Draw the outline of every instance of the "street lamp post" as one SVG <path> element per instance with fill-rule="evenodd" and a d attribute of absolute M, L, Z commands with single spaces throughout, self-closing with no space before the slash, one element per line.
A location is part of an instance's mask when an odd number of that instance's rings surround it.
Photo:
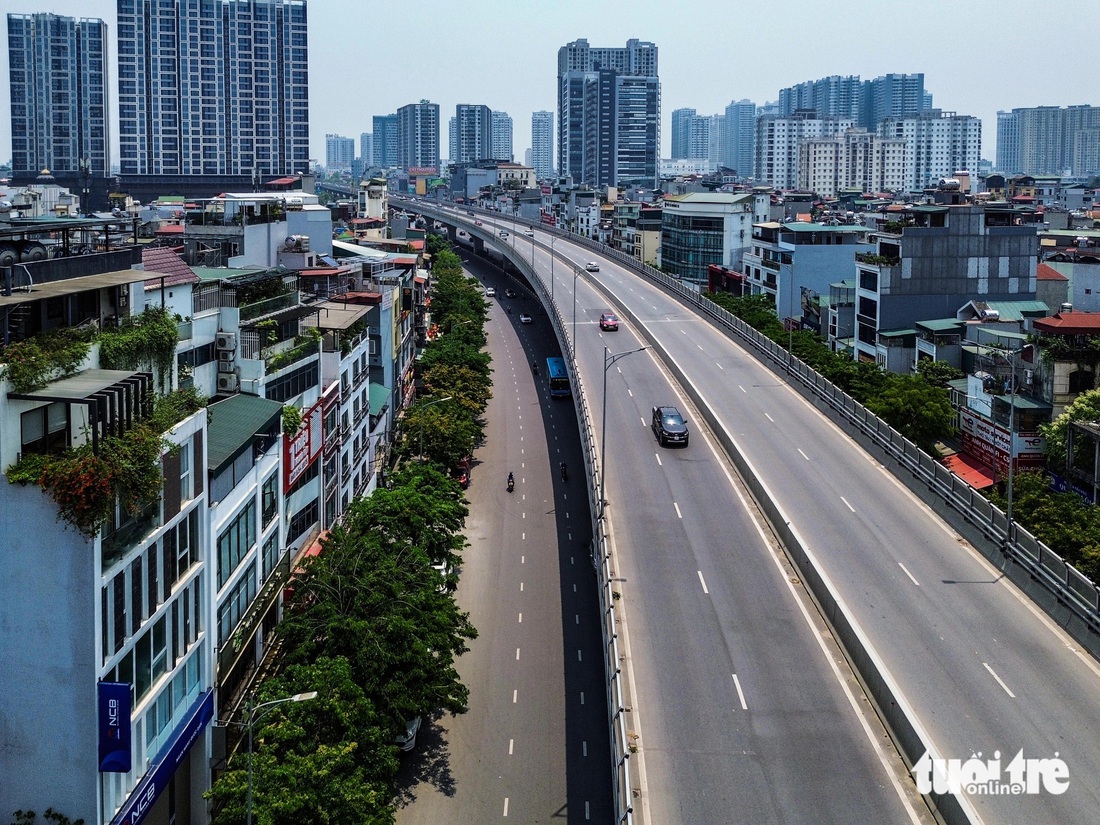
<path fill-rule="evenodd" d="M 423 425 L 424 427 L 423 417 L 421 417 L 419 429 L 419 450 L 418 452 L 421 464 L 424 460 L 423 447 Z M 423 410 L 442 402 L 452 400 L 452 396 L 448 396 L 427 403 L 420 407 L 421 412 L 421 416 L 423 416 Z"/>
<path fill-rule="evenodd" d="M 576 313 L 576 287 L 577 279 L 581 272 L 581 271 L 578 267 L 574 267 L 574 271 L 572 291 L 573 304 L 572 319 L 572 330 L 571 334 L 574 348 L 575 348 L 575 335 Z"/>
<path fill-rule="evenodd" d="M 624 357 L 651 348 L 647 345 L 631 350 L 612 354 L 605 344 L 604 351 L 603 384 L 600 445 L 599 480 L 599 505 L 598 518 L 603 518 L 606 501 L 605 496 L 606 468 L 606 421 L 607 399 L 607 370 L 616 361 Z"/>
<path fill-rule="evenodd" d="M 278 705 L 290 702 L 299 702 L 312 700 L 318 696 L 318 691 L 310 691 L 252 706 L 250 698 L 247 711 L 248 750 L 246 818 L 247 825 L 251 825 L 252 819 L 253 777 L 253 726 L 264 714 L 258 715 L 258 712 L 265 709 L 269 710 Z"/>

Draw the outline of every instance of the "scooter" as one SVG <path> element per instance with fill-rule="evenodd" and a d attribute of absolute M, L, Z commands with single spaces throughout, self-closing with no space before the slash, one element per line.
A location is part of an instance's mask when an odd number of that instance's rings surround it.
<path fill-rule="evenodd" d="M 514 478 L 510 475 L 507 481 L 507 489 L 508 493 L 512 493 L 514 490 Z"/>

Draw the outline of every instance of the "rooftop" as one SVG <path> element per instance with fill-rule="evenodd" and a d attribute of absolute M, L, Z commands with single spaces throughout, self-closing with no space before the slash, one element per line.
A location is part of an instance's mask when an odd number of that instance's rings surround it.
<path fill-rule="evenodd" d="M 281 415 L 282 403 L 241 393 L 209 405 L 207 469 L 216 474 L 252 444 L 256 436 L 266 434 Z"/>

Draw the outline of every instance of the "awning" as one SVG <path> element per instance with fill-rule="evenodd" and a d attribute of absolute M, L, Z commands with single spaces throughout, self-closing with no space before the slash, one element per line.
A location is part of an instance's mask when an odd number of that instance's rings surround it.
<path fill-rule="evenodd" d="M 946 467 L 976 489 L 981 490 L 993 486 L 996 482 L 992 469 L 973 458 L 963 454 L 957 453 L 944 458 L 943 462 Z"/>

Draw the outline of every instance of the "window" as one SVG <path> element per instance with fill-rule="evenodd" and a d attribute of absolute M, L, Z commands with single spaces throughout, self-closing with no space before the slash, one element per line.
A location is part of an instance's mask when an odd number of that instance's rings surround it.
<path fill-rule="evenodd" d="M 191 459 L 192 443 L 189 439 L 182 446 L 179 454 L 180 464 L 180 503 L 189 501 L 193 497 L 191 479 Z"/>
<path fill-rule="evenodd" d="M 224 645 L 230 636 L 237 627 L 255 598 L 257 590 L 255 571 L 255 563 L 251 563 L 248 567 L 244 575 L 222 602 L 218 612 L 218 633 L 219 645 Z"/>
<path fill-rule="evenodd" d="M 278 479 L 276 474 L 272 474 L 263 484 L 261 493 L 262 505 L 262 523 L 261 530 L 265 530 L 277 515 L 278 509 Z"/>
<path fill-rule="evenodd" d="M 279 538 L 278 531 L 274 531 L 270 537 L 265 542 L 263 546 L 262 555 L 263 566 L 262 571 L 262 580 L 266 582 L 268 578 L 274 570 L 280 559 L 282 554 L 278 539 Z"/>
<path fill-rule="evenodd" d="M 217 542 L 218 552 L 218 587 L 220 588 L 227 582 L 243 559 L 256 543 L 255 500 L 252 497 L 237 516 L 220 535 Z"/>
<path fill-rule="evenodd" d="M 61 403 L 52 403 L 21 415 L 22 449 L 23 453 L 50 453 L 59 452 L 68 446 L 68 407 Z"/>

